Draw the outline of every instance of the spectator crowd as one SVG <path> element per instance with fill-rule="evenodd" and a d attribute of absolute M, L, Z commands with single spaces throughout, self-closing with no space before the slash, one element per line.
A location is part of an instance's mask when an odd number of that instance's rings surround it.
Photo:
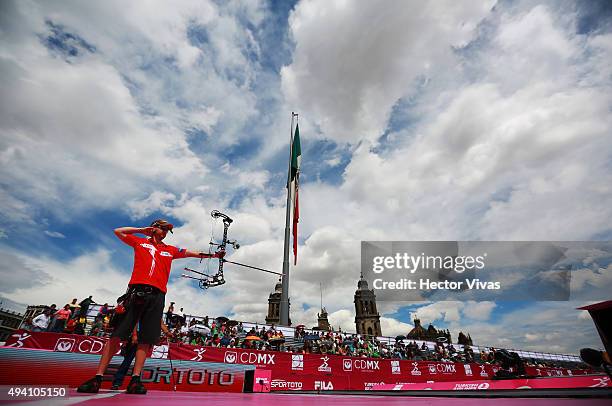
<path fill-rule="evenodd" d="M 163 321 L 167 327 L 160 340 L 191 345 L 251 349 L 297 353 L 330 354 L 359 357 L 380 358 L 421 361 L 432 361 L 493 364 L 500 364 L 495 355 L 497 350 L 491 347 L 475 353 L 470 345 L 455 346 L 442 340 L 433 343 L 410 341 L 399 335 L 395 340 L 381 341 L 376 337 L 331 331 L 306 330 L 303 324 L 295 328 L 293 337 L 286 338 L 281 330 L 272 325 L 266 326 L 250 325 L 246 329 L 241 322 L 222 317 L 214 319 L 186 316 L 182 309 L 175 311 L 175 302 L 171 303 L 164 315 Z M 22 328 L 27 330 L 90 335 L 100 337 L 110 336 L 113 328 L 113 317 L 122 311 L 122 304 L 111 306 L 106 303 L 100 306 L 95 316 L 89 312 L 91 306 L 96 305 L 91 296 L 78 303 L 76 298 L 59 309 L 53 304 L 45 308 L 41 314 L 23 323 Z M 578 367 L 577 363 L 559 362 L 536 359 L 523 360 L 526 366 L 547 367 Z"/>

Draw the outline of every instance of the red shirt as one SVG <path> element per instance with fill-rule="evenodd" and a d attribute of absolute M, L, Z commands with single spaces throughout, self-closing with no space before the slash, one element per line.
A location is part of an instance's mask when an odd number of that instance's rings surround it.
<path fill-rule="evenodd" d="M 134 266 L 129 285 L 139 284 L 150 285 L 156 287 L 166 294 L 168 280 L 171 269 L 171 264 L 173 259 L 182 258 L 186 258 L 186 250 L 162 243 L 155 244 L 152 239 L 141 238 L 134 235 L 127 235 L 121 240 L 134 248 Z"/>

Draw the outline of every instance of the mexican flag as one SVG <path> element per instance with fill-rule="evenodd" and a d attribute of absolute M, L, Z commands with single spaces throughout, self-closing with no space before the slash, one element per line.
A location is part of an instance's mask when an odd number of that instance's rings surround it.
<path fill-rule="evenodd" d="M 289 183 L 294 182 L 294 187 L 295 193 L 294 197 L 293 218 L 293 240 L 294 266 L 297 262 L 298 233 L 299 211 L 299 176 L 301 160 L 301 149 L 299 133 L 299 124 L 296 124 L 295 132 L 292 144 L 291 167 L 291 177 Z"/>

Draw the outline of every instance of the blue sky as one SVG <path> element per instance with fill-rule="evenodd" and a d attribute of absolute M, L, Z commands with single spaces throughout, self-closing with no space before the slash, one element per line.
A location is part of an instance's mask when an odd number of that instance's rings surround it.
<path fill-rule="evenodd" d="M 60 303 L 92 294 L 98 302 L 111 301 L 124 290 L 131 268 L 131 251 L 111 234 L 114 227 L 145 224 L 161 216 L 175 222 L 176 230 L 168 242 L 194 249 L 207 249 L 212 229 L 218 237 L 221 224 L 211 224 L 210 211 L 218 208 L 236 219 L 229 233 L 243 244 L 230 258 L 274 270 L 281 267 L 290 112 L 299 111 L 303 153 L 299 263 L 291 277 L 292 320 L 309 325 L 316 322 L 321 282 L 332 325 L 353 329 L 353 297 L 359 270 L 360 240 L 607 240 L 612 233 L 611 144 L 612 10 L 606 1 L 367 2 L 323 1 L 191 1 L 170 3 L 77 2 L 5 1 L 0 7 L 0 91 L 0 206 L 0 248 L 3 282 L 0 294 L 6 303 Z M 574 352 L 581 346 L 599 346 L 592 323 L 575 309 L 584 302 L 561 303 L 459 303 L 379 304 L 384 334 L 395 335 L 410 330 L 413 315 L 454 332 L 469 331 L 477 342 L 530 349 Z M 275 278 L 228 267 L 226 286 L 205 292 L 179 276 L 184 265 L 200 266 L 195 260 L 175 264 L 167 296 L 191 313 L 229 316 L 245 320 L 263 320 Z M 612 284 L 609 273 L 589 278 L 582 288 Z"/>

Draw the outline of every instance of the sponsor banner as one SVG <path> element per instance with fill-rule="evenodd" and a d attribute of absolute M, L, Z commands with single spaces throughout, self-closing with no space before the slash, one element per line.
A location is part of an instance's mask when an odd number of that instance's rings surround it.
<path fill-rule="evenodd" d="M 261 369 L 257 368 L 259 369 L 255 369 L 254 375 L 253 392 L 270 392 L 271 382 L 272 381 L 271 376 L 271 371 L 269 370 Z"/>
<path fill-rule="evenodd" d="M 0 385 L 66 385 L 70 387 L 76 387 L 94 375 L 101 356 L 96 355 L 63 351 L 45 351 L 19 348 L 2 347 L 0 351 Z M 179 391 L 202 392 L 243 392 L 245 371 L 255 369 L 250 366 L 200 362 L 181 360 L 172 360 L 172 370 L 168 360 L 158 359 L 148 359 L 143 369 L 142 380 L 147 388 L 153 390 L 173 390 L 173 382 Z M 124 357 L 114 356 L 107 371 L 109 379 L 119 367 Z M 102 385 L 102 389 L 109 389 L 111 382 L 105 379 Z M 125 378 L 124 388 L 130 379 Z"/>
<path fill-rule="evenodd" d="M 460 391 L 483 390 L 504 390 L 527 389 L 555 389 L 612 387 L 612 384 L 609 377 L 605 375 L 590 375 L 588 376 L 551 378 L 541 379 L 522 379 L 500 380 L 481 380 L 466 382 L 439 382 L 421 383 L 389 384 L 376 385 L 370 388 L 375 391 L 422 390 Z"/>
<path fill-rule="evenodd" d="M 425 361 L 397 360 L 374 358 L 362 358 L 325 354 L 302 354 L 229 348 L 203 347 L 172 343 L 154 347 L 150 358 L 166 360 L 169 354 L 172 360 L 221 363 L 229 365 L 243 365 L 271 371 L 270 390 L 327 390 L 330 381 L 335 390 L 363 390 L 379 383 L 395 384 L 427 382 L 487 380 L 492 378 L 499 367 L 491 365 Z M 37 333 L 18 331 L 9 338 L 7 345 L 13 348 L 35 348 L 67 353 L 100 354 L 105 340 L 93 337 L 51 333 Z M 544 368 L 526 367 L 526 373 L 533 376 L 552 377 L 584 375 L 588 370 L 570 370 L 558 368 Z M 315 381 L 320 382 L 315 389 Z"/>

